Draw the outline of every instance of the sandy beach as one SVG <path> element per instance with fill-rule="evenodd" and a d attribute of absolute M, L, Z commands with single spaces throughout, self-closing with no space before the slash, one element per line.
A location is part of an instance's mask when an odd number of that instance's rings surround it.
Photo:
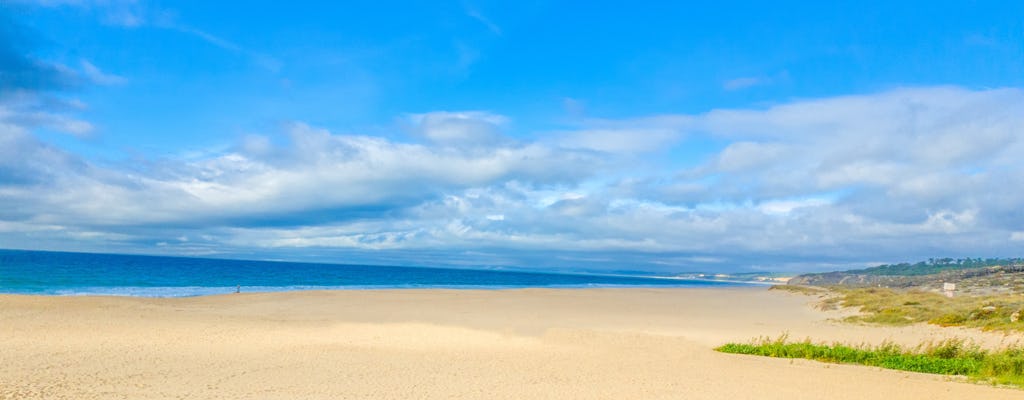
<path fill-rule="evenodd" d="M 364 399 L 441 398 L 732 399 L 1021 399 L 1023 391 L 962 382 L 954 378 L 862 367 L 714 353 L 714 345 L 788 333 L 795 339 L 877 343 L 887 339 L 908 345 L 953 336 L 968 337 L 990 346 L 1017 341 L 1022 337 L 925 326 L 890 328 L 843 325 L 828 320 L 838 314 L 815 310 L 806 296 L 755 288 L 728 289 L 597 289 L 575 290 L 532 289 L 491 291 L 417 290 L 259 293 L 187 298 L 0 296 L 0 399 Z"/>

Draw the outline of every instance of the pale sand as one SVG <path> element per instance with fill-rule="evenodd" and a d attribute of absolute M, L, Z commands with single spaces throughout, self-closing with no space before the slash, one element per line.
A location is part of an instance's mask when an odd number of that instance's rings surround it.
<path fill-rule="evenodd" d="M 0 296 L 0 399 L 201 399 L 434 398 L 733 399 L 1023 399 L 1024 391 L 961 382 L 950 378 L 865 367 L 723 354 L 712 351 L 715 345 L 790 332 L 790 337 L 877 343 L 887 339 L 911 344 L 952 335 L 969 336 L 990 345 L 1021 339 L 965 330 L 947 330 L 933 327 L 885 328 L 842 325 L 826 321 L 832 315 L 809 307 L 810 297 L 746 287 L 742 289 L 623 289 L 468 291 L 432 290 L 299 292 L 172 299 Z"/>

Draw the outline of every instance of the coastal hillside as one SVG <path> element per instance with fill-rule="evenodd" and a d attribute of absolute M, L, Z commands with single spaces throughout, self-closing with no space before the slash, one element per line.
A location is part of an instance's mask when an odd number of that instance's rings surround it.
<path fill-rule="evenodd" d="M 956 259 L 944 258 L 925 261 L 912 264 L 906 263 L 882 265 L 875 267 L 863 269 L 799 275 L 789 280 L 788 285 L 908 288 L 916 288 L 926 290 L 942 290 L 944 283 L 954 283 L 958 292 L 984 294 L 1006 292 L 1024 293 L 1024 259 L 1018 258 L 994 259 Z"/>

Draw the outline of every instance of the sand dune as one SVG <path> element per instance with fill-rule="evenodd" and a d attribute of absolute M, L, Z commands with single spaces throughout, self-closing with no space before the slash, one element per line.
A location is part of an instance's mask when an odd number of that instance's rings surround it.
<path fill-rule="evenodd" d="M 432 290 L 303 292 L 233 295 L 174 299 L 0 296 L 0 399 L 208 399 L 424 398 L 749 399 L 1021 399 L 1024 391 L 966 383 L 942 377 L 861 367 L 721 354 L 710 349 L 719 344 L 788 332 L 791 337 L 876 343 L 887 340 L 910 344 L 952 336 L 967 336 L 992 346 L 1022 338 L 932 327 L 886 328 L 840 325 L 826 320 L 833 315 L 809 308 L 807 296 L 753 289 L 625 289 L 468 291 Z"/>

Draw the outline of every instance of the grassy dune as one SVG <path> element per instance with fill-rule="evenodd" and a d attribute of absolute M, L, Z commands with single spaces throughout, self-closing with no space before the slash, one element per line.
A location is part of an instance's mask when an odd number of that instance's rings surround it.
<path fill-rule="evenodd" d="M 917 323 L 928 323 L 944 326 L 961 326 L 979 328 L 985 330 L 1024 331 L 1024 295 L 1016 293 L 1007 293 L 977 296 L 958 296 L 951 298 L 932 292 L 913 290 L 900 290 L 884 288 L 861 288 L 831 287 L 827 289 L 787 285 L 774 287 L 775 290 L 784 290 L 813 295 L 822 295 L 824 299 L 821 304 L 821 308 L 832 309 L 843 307 L 851 307 L 859 309 L 863 314 L 845 318 L 847 322 L 861 322 L 888 325 L 907 325 Z"/>

